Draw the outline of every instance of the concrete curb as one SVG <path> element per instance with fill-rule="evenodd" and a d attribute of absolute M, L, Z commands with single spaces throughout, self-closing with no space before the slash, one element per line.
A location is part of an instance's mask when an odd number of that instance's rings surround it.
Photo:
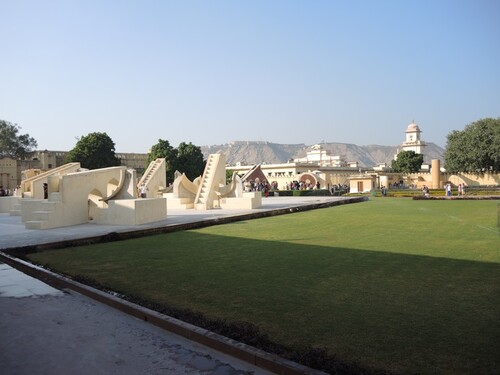
<path fill-rule="evenodd" d="M 277 374 L 290 375 L 327 375 L 327 373 L 307 367 L 291 361 L 204 329 L 122 299 L 118 297 L 75 281 L 4 253 L 0 251 L 0 260 L 12 267 L 24 273 L 59 289 L 70 289 L 102 303 L 176 334 L 236 358 Z"/>
<path fill-rule="evenodd" d="M 124 231 L 110 232 L 106 234 L 89 237 L 66 240 L 55 242 L 2 249 L 6 253 L 22 258 L 28 253 L 53 249 L 82 246 L 100 243 L 130 239 L 185 230 L 196 229 L 210 226 L 260 218 L 275 216 L 310 210 L 330 207 L 347 204 L 364 202 L 369 200 L 368 197 L 362 196 L 350 197 L 345 199 L 300 205 L 244 214 L 231 215 L 180 224 L 175 224 L 149 228 L 135 229 Z"/>
<path fill-rule="evenodd" d="M 496 195 L 468 195 L 466 196 L 431 196 L 427 197 L 423 196 L 416 196 L 412 197 L 414 201 L 415 200 L 500 200 L 500 196 Z"/>

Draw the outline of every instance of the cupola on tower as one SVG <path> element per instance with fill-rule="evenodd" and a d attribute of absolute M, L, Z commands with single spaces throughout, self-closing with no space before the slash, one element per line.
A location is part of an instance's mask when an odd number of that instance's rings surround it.
<path fill-rule="evenodd" d="M 401 151 L 414 151 L 415 153 L 422 154 L 424 153 L 424 147 L 427 145 L 421 139 L 421 131 L 418 125 L 413 121 L 408 126 L 406 132 L 406 139 L 401 146 Z"/>

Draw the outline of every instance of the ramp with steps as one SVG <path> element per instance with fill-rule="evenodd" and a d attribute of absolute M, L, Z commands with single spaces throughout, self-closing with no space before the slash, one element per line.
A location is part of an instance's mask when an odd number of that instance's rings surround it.
<path fill-rule="evenodd" d="M 161 195 L 163 191 L 166 187 L 166 175 L 165 158 L 158 158 L 150 163 L 148 167 L 139 182 L 137 186 L 138 191 L 140 191 L 143 184 L 146 188 L 146 198 L 156 198 Z"/>
<path fill-rule="evenodd" d="M 166 198 L 137 199 L 135 170 L 129 170 L 124 165 L 93 170 L 89 170 L 57 176 L 49 176 L 48 181 L 48 199 L 20 199 L 22 220 L 27 229 L 47 229 L 87 223 L 119 225 L 138 225 L 154 221 L 163 220 L 166 216 Z"/>
<path fill-rule="evenodd" d="M 13 208 L 9 211 L 9 215 L 12 216 L 20 216 L 21 214 L 21 205 L 20 203 L 16 203 L 11 207 Z"/>
<path fill-rule="evenodd" d="M 225 185 L 225 158 L 223 154 L 210 154 L 208 158 L 200 184 L 199 189 L 194 202 L 194 205 L 197 210 L 205 210 L 219 207 L 218 197 L 216 193 L 221 185 Z"/>
<path fill-rule="evenodd" d="M 0 213 L 10 213 L 11 216 L 14 216 L 14 212 L 19 212 L 20 209 L 19 202 L 21 198 L 17 196 L 6 196 L 0 198 Z"/>
<path fill-rule="evenodd" d="M 57 207 L 58 202 L 54 202 L 45 200 L 30 199 L 21 201 L 21 211 L 22 220 L 25 224 L 26 229 L 46 229 L 52 227 L 52 222 L 56 213 Z"/>
<path fill-rule="evenodd" d="M 164 194 L 167 199 L 167 204 L 169 209 L 189 209 L 204 210 L 224 208 L 235 209 L 252 209 L 260 207 L 262 203 L 260 192 L 245 193 L 243 190 L 242 181 L 237 174 L 233 174 L 231 183 L 226 185 L 226 169 L 225 158 L 223 154 L 210 154 L 207 159 L 203 175 L 197 178 L 192 182 L 184 175 L 178 175 L 173 184 L 173 192 Z"/>
<path fill-rule="evenodd" d="M 47 183 L 49 177 L 54 176 L 61 176 L 65 175 L 79 171 L 81 167 L 79 161 L 74 163 L 68 163 L 59 167 L 51 169 L 47 171 L 26 179 L 21 182 L 20 188 L 22 197 L 25 198 L 43 199 L 44 197 L 43 183 Z"/>

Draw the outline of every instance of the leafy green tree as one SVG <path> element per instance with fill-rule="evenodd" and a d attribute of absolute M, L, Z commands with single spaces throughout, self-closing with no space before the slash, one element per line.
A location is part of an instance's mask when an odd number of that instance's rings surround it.
<path fill-rule="evenodd" d="M 66 162 L 79 162 L 83 168 L 94 169 L 116 166 L 121 165 L 121 161 L 115 154 L 115 145 L 111 138 L 104 132 L 94 132 L 80 138 L 73 149 L 69 151 L 66 158 Z"/>
<path fill-rule="evenodd" d="M 26 159 L 29 155 L 37 146 L 37 141 L 28 134 L 18 134 L 21 127 L 16 124 L 14 124 L 0 119 L 0 157 L 9 157 L 15 159 Z"/>
<path fill-rule="evenodd" d="M 182 142 L 177 149 L 172 147 L 168 141 L 159 139 L 157 144 L 154 145 L 148 155 L 148 163 L 158 158 L 165 158 L 166 166 L 166 172 L 167 184 L 173 182 L 174 178 L 174 174 L 177 169 L 180 173 L 185 173 L 188 178 L 192 180 L 199 176 L 203 173 L 205 167 L 205 163 L 203 159 L 203 155 L 199 147 L 189 143 Z"/>
<path fill-rule="evenodd" d="M 391 167 L 394 172 L 401 173 L 414 173 L 419 171 L 423 162 L 423 155 L 412 151 L 402 151 L 397 155 L 397 159 L 392 161 Z"/>
<path fill-rule="evenodd" d="M 233 175 L 233 171 L 226 169 L 226 184 L 229 184 L 232 180 Z"/>
<path fill-rule="evenodd" d="M 204 161 L 202 152 L 200 147 L 193 145 L 191 142 L 187 144 L 183 142 L 179 144 L 177 151 L 177 164 L 179 172 L 185 173 L 187 177 L 191 180 L 193 180 L 197 177 L 203 174 L 205 166 L 205 161 Z"/>
<path fill-rule="evenodd" d="M 448 134 L 446 148 L 444 156 L 446 170 L 451 173 L 464 172 L 483 173 L 488 171 L 495 172 L 500 172 L 500 118 L 485 118 L 467 125 L 463 131 L 459 131 L 455 130 Z"/>

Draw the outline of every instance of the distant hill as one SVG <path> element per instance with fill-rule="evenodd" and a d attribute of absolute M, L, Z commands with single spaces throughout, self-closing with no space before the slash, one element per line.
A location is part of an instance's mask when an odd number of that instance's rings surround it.
<path fill-rule="evenodd" d="M 265 163 L 270 164 L 285 163 L 292 159 L 304 157 L 310 149 L 312 145 L 299 144 L 279 144 L 262 141 L 235 141 L 230 143 L 221 145 L 201 146 L 202 153 L 206 159 L 209 154 L 222 153 L 225 155 L 227 163 L 233 165 L 239 162 L 244 165 L 251 165 Z M 339 155 L 343 159 L 349 162 L 357 161 L 361 167 L 373 167 L 381 163 L 390 164 L 398 150 L 399 146 L 389 146 L 375 145 L 359 146 L 354 144 L 340 143 L 323 143 L 322 146 L 329 153 L 333 155 Z M 444 149 L 433 143 L 427 143 L 424 154 L 424 162 L 430 164 L 432 159 L 438 159 L 443 162 Z"/>

